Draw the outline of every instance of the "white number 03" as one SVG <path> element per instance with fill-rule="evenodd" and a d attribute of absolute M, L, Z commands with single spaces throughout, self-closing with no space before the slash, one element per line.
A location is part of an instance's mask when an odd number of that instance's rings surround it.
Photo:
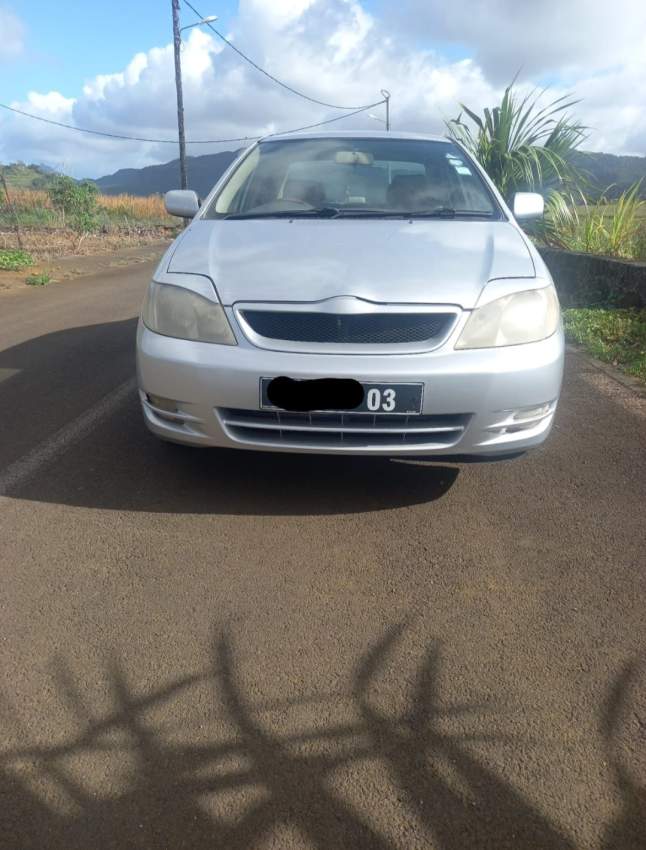
<path fill-rule="evenodd" d="M 382 391 L 376 388 L 370 388 L 367 393 L 366 402 L 368 410 L 372 412 L 380 411 L 391 412 L 395 409 L 396 403 L 396 395 L 395 390 L 388 388 Z"/>

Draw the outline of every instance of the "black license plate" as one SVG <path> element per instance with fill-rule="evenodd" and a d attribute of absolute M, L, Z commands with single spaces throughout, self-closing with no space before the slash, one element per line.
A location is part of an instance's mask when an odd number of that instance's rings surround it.
<path fill-rule="evenodd" d="M 329 379 L 295 380 L 283 377 L 273 378 L 264 377 L 260 383 L 260 408 L 305 412 L 352 412 L 361 413 L 415 415 L 421 413 L 424 387 L 423 383 L 372 383 L 343 379 Z"/>

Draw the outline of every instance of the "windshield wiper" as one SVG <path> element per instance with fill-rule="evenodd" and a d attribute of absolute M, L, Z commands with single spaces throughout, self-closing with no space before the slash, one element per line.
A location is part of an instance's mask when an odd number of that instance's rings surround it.
<path fill-rule="evenodd" d="M 310 208 L 290 210 L 281 210 L 234 213 L 223 216 L 224 220 L 232 220 L 274 218 L 396 218 L 404 219 L 425 218 L 490 218 L 494 216 L 493 211 L 485 211 L 458 209 L 443 206 L 432 209 L 427 209 L 404 211 L 383 209 L 341 208 L 330 206 L 326 206 L 318 208 Z"/>
<path fill-rule="evenodd" d="M 401 213 L 402 217 L 419 218 L 434 218 L 479 217 L 489 218 L 494 216 L 493 211 L 470 210 L 462 209 L 456 209 L 449 207 L 442 206 L 434 209 L 426 210 L 418 210 Z"/>
<path fill-rule="evenodd" d="M 250 212 L 228 214 L 224 216 L 225 220 L 259 219 L 262 218 L 297 218 L 301 217 L 316 218 L 333 218 L 338 216 L 340 211 L 338 208 L 329 206 L 318 208 L 309 208 L 293 210 L 282 210 Z"/>
<path fill-rule="evenodd" d="M 339 210 L 338 217 L 373 217 L 377 218 L 396 217 L 401 217 L 402 214 L 396 211 L 383 209 L 344 208 Z"/>
<path fill-rule="evenodd" d="M 458 209 L 443 206 L 431 209 L 411 210 L 378 209 L 348 208 L 339 209 L 337 217 L 391 218 L 407 219 L 420 218 L 431 218 L 482 217 L 489 218 L 495 214 L 490 211 L 485 211 Z"/>

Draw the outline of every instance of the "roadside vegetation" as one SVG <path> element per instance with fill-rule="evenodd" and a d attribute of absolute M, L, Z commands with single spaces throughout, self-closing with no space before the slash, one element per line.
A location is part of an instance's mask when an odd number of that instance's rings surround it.
<path fill-rule="evenodd" d="M 34 261 L 32 256 L 27 251 L 21 250 L 0 249 L 0 270 L 5 271 L 19 271 L 33 265 Z"/>
<path fill-rule="evenodd" d="M 25 283 L 32 286 L 42 286 L 46 285 L 51 282 L 52 279 L 50 274 L 47 272 L 42 272 L 27 276 Z"/>
<path fill-rule="evenodd" d="M 30 168 L 20 170 L 12 176 L 18 179 L 18 184 L 8 184 L 8 193 L 0 185 L 0 271 L 20 272 L 35 264 L 42 264 L 61 256 L 73 254 L 105 254 L 122 248 L 137 247 L 172 239 L 177 234 L 180 224 L 177 219 L 167 215 L 161 196 L 139 197 L 128 195 L 103 196 L 92 181 L 78 182 L 60 175 L 35 178 Z M 39 180 L 46 183 L 45 188 L 31 188 Z"/>
<path fill-rule="evenodd" d="M 566 334 L 571 341 L 581 345 L 591 354 L 601 360 L 609 363 L 646 382 L 646 309 L 590 308 L 568 308 L 563 311 Z"/>
<path fill-rule="evenodd" d="M 587 128 L 570 115 L 578 101 L 566 95 L 545 103 L 543 91 L 531 91 L 521 97 L 512 83 L 505 91 L 499 106 L 484 109 L 481 116 L 462 103 L 462 112 L 446 124 L 449 135 L 464 146 L 483 166 L 505 199 L 510 202 L 516 191 L 543 191 L 546 196 L 545 221 L 531 227 L 531 236 L 550 246 L 628 259 L 646 259 L 646 201 L 641 200 L 642 180 L 635 182 L 616 197 L 611 185 L 601 191 L 590 183 L 589 176 L 577 166 L 577 150 L 586 137 Z"/>
<path fill-rule="evenodd" d="M 590 203 L 582 191 L 574 192 L 551 191 L 547 197 L 544 221 L 535 229 L 538 237 L 548 245 L 569 250 L 630 259 L 646 259 L 646 201 L 640 199 L 639 194 L 642 181 L 638 181 L 615 200 L 608 201 L 608 189 L 596 203 Z"/>
<path fill-rule="evenodd" d="M 101 195 L 96 191 L 94 217 L 97 229 L 113 229 L 141 226 L 177 226 L 177 220 L 166 213 L 161 196 L 139 197 L 131 195 Z M 42 226 L 53 228 L 63 228 L 67 227 L 70 207 L 62 202 L 66 195 L 62 192 L 58 192 L 52 197 L 51 191 L 13 188 L 10 191 L 11 202 L 18 215 L 21 227 Z M 5 198 L 0 203 L 0 228 L 12 227 L 15 222 L 12 211 Z"/>

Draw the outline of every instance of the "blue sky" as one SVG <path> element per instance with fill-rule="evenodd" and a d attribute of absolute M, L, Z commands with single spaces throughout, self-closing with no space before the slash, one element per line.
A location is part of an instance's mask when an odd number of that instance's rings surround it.
<path fill-rule="evenodd" d="M 13 63 L 10 73 L 0 74 L 0 99 L 4 102 L 23 98 L 27 91 L 34 89 L 45 92 L 53 88 L 68 96 L 76 94 L 85 80 L 99 74 L 111 73 L 124 67 L 137 52 L 167 43 L 172 38 L 171 0 L 112 0 L 105 2 L 66 0 L 56 4 L 50 0 L 15 0 L 9 5 L 25 25 L 27 46 L 24 54 Z M 218 14 L 222 26 L 227 31 L 237 8 L 236 0 L 198 0 L 194 5 L 206 14 Z M 186 7 L 182 12 L 182 23 L 191 23 L 194 17 Z"/>
<path fill-rule="evenodd" d="M 589 0 L 550 0 L 521 4 L 514 0 L 362 0 L 194 0 L 201 12 L 220 16 L 217 25 L 256 60 L 286 82 L 322 101 L 345 104 L 370 103 L 384 87 L 392 92 L 392 115 L 395 129 L 443 133 L 445 119 L 456 116 L 462 101 L 477 111 L 498 101 L 505 85 L 520 70 L 519 85 L 529 88 L 549 83 L 554 96 L 570 91 L 580 100 L 575 116 L 591 128 L 587 148 L 617 153 L 646 154 L 646 4 L 630 0 L 615 0 L 590 12 Z M 74 0 L 0 0 L 0 101 L 53 120 L 104 131 L 159 138 L 175 138 L 176 124 L 170 0 L 114 0 L 102 3 Z M 251 136 L 329 119 L 340 112 L 316 106 L 275 87 L 203 28 L 187 31 L 182 56 L 188 138 Z M 167 160 L 177 154 L 172 145 L 117 143 L 53 128 L 0 110 L 0 161 L 24 160 L 44 163 L 80 176 L 92 176 Z M 366 113 L 343 121 L 344 126 L 367 128 L 375 125 Z M 182 22 L 194 21 L 192 12 L 183 6 Z M 194 154 L 222 148 L 216 144 L 210 148 L 188 148 Z"/>

